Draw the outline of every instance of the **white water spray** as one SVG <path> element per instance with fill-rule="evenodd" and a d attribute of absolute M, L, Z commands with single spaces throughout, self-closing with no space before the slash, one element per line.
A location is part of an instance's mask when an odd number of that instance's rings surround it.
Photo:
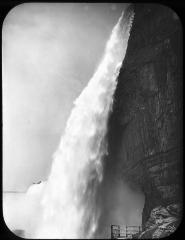
<path fill-rule="evenodd" d="M 108 117 L 113 103 L 113 95 L 116 88 L 118 74 L 126 52 L 128 39 L 133 17 L 133 13 L 129 14 L 123 13 L 113 30 L 106 47 L 104 56 L 97 70 L 86 87 L 75 102 L 75 105 L 68 120 L 64 134 L 61 139 L 57 152 L 55 153 L 51 171 L 49 178 L 44 188 L 42 201 L 43 215 L 41 222 L 35 235 L 36 238 L 89 238 L 93 236 L 97 226 L 99 211 L 96 207 L 95 201 L 96 187 L 102 179 L 102 162 L 103 156 L 107 154 L 107 149 L 106 138 Z"/>

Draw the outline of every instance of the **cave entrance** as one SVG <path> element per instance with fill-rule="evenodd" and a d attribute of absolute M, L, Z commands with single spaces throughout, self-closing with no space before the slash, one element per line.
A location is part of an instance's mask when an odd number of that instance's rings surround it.
<path fill-rule="evenodd" d="M 117 226 L 112 229 L 115 233 L 119 233 L 119 225 L 120 227 L 120 231 L 124 232 L 125 229 L 130 230 L 130 226 L 136 226 L 138 230 L 142 223 L 142 214 L 145 201 L 145 197 L 141 189 L 134 189 L 130 187 L 127 183 L 124 183 L 123 179 L 119 179 L 117 175 L 111 175 L 104 177 L 101 188 L 98 194 L 101 200 L 99 204 L 100 213 L 100 217 L 98 227 L 97 236 L 100 238 L 110 238 L 111 234 L 111 225 Z"/>

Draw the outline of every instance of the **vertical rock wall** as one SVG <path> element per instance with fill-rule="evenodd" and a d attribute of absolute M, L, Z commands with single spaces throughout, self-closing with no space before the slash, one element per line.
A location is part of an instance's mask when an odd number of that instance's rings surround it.
<path fill-rule="evenodd" d="M 127 54 L 119 76 L 113 109 L 113 113 L 110 118 L 109 135 L 109 153 L 113 156 L 116 167 L 124 180 L 131 185 L 141 188 L 145 195 L 145 203 L 142 217 L 143 229 L 147 228 L 148 221 L 150 220 L 152 211 L 157 207 L 166 207 L 176 204 L 180 207 L 182 190 L 181 183 L 182 123 L 182 32 L 180 20 L 174 11 L 167 7 L 157 4 L 135 4 L 135 18 L 133 24 L 128 45 Z"/>

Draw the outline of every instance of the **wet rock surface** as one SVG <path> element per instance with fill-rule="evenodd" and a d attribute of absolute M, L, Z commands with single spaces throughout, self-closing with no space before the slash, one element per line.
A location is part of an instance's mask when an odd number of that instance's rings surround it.
<path fill-rule="evenodd" d="M 173 233 L 179 225 L 181 217 L 181 213 L 182 209 L 181 208 L 181 204 L 171 204 L 166 207 L 162 207 L 162 206 L 157 207 L 152 210 L 149 218 L 145 226 L 146 228 L 144 232 L 142 232 L 138 238 L 142 239 L 155 238 L 161 238 L 166 237 Z"/>
<path fill-rule="evenodd" d="M 116 169 L 121 178 L 128 182 L 131 186 L 141 188 L 145 196 L 145 203 L 142 216 L 142 224 L 143 230 L 150 229 L 152 237 L 161 236 L 166 233 L 159 228 L 158 220 L 157 213 L 161 216 L 164 214 L 171 214 L 159 225 L 163 227 L 168 218 L 167 224 L 172 224 L 175 228 L 174 222 L 178 222 L 179 215 L 174 218 L 168 209 L 181 203 L 182 183 L 182 95 L 182 31 L 180 21 L 176 13 L 167 7 L 156 4 L 135 4 L 135 17 L 130 36 L 126 57 L 118 79 L 118 86 L 115 95 L 113 110 L 109 123 L 109 149 L 110 159 L 114 159 Z M 149 228 L 151 220 L 155 222 L 150 225 L 154 228 Z"/>

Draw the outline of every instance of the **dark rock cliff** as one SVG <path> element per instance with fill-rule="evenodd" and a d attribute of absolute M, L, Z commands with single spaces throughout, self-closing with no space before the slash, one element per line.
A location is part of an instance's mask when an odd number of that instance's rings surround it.
<path fill-rule="evenodd" d="M 166 211 L 170 212 L 169 209 L 175 209 L 176 223 L 180 220 L 180 213 L 182 185 L 181 181 L 182 137 L 182 40 L 182 32 L 180 20 L 174 11 L 167 7 L 157 4 L 135 4 L 134 8 L 135 16 L 131 32 L 126 56 L 118 80 L 118 84 L 114 100 L 113 113 L 110 118 L 109 127 L 109 149 L 110 155 L 114 156 L 115 165 L 124 180 L 128 182 L 131 186 L 136 186 L 142 189 L 145 196 L 145 203 L 142 216 L 143 231 L 147 231 L 147 228 L 151 228 L 152 224 L 156 226 L 162 224 L 161 219 L 157 222 L 156 218 L 151 220 L 157 211 L 159 215 Z M 173 216 L 169 213 L 169 217 Z M 146 234 L 141 236 L 144 238 Z"/>

